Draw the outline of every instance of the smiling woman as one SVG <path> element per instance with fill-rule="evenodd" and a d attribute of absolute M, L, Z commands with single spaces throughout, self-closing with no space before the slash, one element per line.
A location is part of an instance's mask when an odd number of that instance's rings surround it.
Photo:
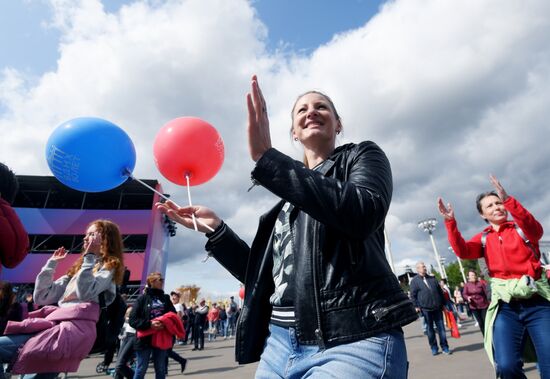
<path fill-rule="evenodd" d="M 336 135 L 340 134 L 343 128 L 340 117 L 331 99 L 326 95 L 317 91 L 308 91 L 298 97 L 294 105 L 291 115 L 293 122 L 290 131 L 294 141 L 300 141 L 304 146 L 305 151 L 311 150 L 305 147 L 310 144 L 317 145 L 321 145 L 328 144 L 327 149 L 331 152 L 334 150 Z M 314 166 L 309 165 L 306 153 L 304 156 L 304 164 L 310 167 L 316 166 L 314 162 L 318 160 L 318 157 L 313 157 L 311 162 Z"/>
<path fill-rule="evenodd" d="M 193 229 L 193 216 L 212 228 L 212 232 L 202 225 L 198 228 L 209 238 L 205 249 L 245 286 L 244 301 L 237 328 L 236 357 L 241 364 L 260 360 L 255 378 L 321 376 L 373 378 L 405 378 L 407 374 L 407 355 L 401 326 L 414 321 L 417 317 L 411 302 L 402 291 L 385 258 L 383 226 L 391 198 L 392 180 L 389 162 L 380 148 L 370 141 L 336 147 L 336 136 L 342 129 L 342 123 L 334 105 L 327 95 L 312 91 L 299 96 L 292 110 L 292 137 L 304 146 L 304 163 L 293 160 L 272 147 L 266 103 L 256 77 L 252 77 L 251 92 L 247 96 L 248 118 L 248 139 L 250 156 L 256 165 L 252 173 L 253 180 L 281 198 L 272 209 L 261 217 L 257 233 L 250 247 L 210 209 L 203 206 L 179 207 L 170 201 L 156 206 L 175 221 Z M 302 357 L 299 363 L 294 358 L 298 353 Z"/>

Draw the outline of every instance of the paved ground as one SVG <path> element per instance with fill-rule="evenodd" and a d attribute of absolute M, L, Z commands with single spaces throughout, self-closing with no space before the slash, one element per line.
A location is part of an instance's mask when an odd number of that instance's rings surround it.
<path fill-rule="evenodd" d="M 461 339 L 455 339 L 448 336 L 450 346 L 453 354 L 449 356 L 444 355 L 432 356 L 426 338 L 422 333 L 421 325 L 419 321 L 405 327 L 405 333 L 410 365 L 409 378 L 451 379 L 456 378 L 495 378 L 494 371 L 488 360 L 482 345 L 482 335 L 472 321 L 465 321 L 461 330 Z M 225 340 L 219 339 L 213 342 L 206 342 L 204 351 L 191 351 L 191 346 L 177 346 L 175 350 L 189 360 L 184 376 L 199 379 L 205 378 L 212 379 L 223 378 L 232 379 L 253 378 L 257 364 L 239 365 L 234 362 L 234 339 Z M 95 367 L 101 360 L 99 356 L 92 356 L 82 362 L 79 373 L 69 373 L 68 378 L 102 378 L 107 379 L 107 375 L 98 375 L 95 371 Z M 168 377 L 180 376 L 180 368 L 176 362 L 170 361 Z M 526 368 L 526 374 L 529 379 L 540 378 L 534 364 L 528 364 Z M 154 379 L 154 373 L 150 367 L 146 379 Z"/>

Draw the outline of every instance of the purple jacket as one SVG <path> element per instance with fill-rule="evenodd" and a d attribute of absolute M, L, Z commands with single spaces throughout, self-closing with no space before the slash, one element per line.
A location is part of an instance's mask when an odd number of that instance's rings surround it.
<path fill-rule="evenodd" d="M 88 302 L 64 307 L 47 306 L 33 312 L 29 313 L 29 318 L 20 322 L 9 321 L 4 334 L 38 333 L 27 341 L 20 349 L 16 360 L 12 368 L 12 374 L 19 374 L 53 372 L 74 372 L 78 371 L 80 363 L 90 352 L 96 337 L 96 323 L 99 317 L 99 307 L 97 303 Z"/>
<path fill-rule="evenodd" d="M 486 286 L 478 280 L 474 283 L 470 282 L 465 283 L 464 287 L 463 296 L 469 303 L 471 309 L 487 309 L 490 303 L 488 299 Z"/>

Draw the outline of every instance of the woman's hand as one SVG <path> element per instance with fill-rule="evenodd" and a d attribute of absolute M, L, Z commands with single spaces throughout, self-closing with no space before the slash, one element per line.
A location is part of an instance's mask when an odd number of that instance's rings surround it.
<path fill-rule="evenodd" d="M 269 125 L 269 121 L 267 113 L 266 103 L 258 83 L 256 75 L 252 76 L 251 93 L 247 93 L 248 123 L 249 148 L 252 160 L 253 159 L 256 163 L 266 151 L 272 147 L 271 143 Z"/>
<path fill-rule="evenodd" d="M 438 207 L 439 213 L 443 216 L 445 220 L 450 220 L 454 219 L 454 211 L 451 204 L 449 203 L 448 202 L 446 207 L 445 205 L 442 198 L 440 196 L 438 199 Z"/>
<path fill-rule="evenodd" d="M 83 254 L 84 255 L 91 253 L 96 254 L 94 255 L 99 256 L 101 251 L 101 245 L 102 237 L 100 232 L 96 231 L 88 237 L 88 243 L 86 248 Z"/>
<path fill-rule="evenodd" d="M 491 183 L 494 187 L 497 193 L 497 194 L 502 201 L 505 201 L 508 197 L 507 193 L 506 192 L 501 184 L 495 176 L 491 174 L 489 177 Z"/>
<path fill-rule="evenodd" d="M 193 213 L 196 219 L 200 219 L 201 222 L 197 223 L 198 230 L 201 232 L 206 233 L 216 229 L 221 223 L 221 219 L 217 216 L 215 212 L 208 208 L 202 206 L 182 207 L 177 206 L 174 202 L 169 200 L 164 203 L 157 203 L 156 205 L 157 209 L 174 221 L 190 229 L 194 229 L 194 225 L 192 217 Z M 202 224 L 208 225 L 212 230 L 209 229 Z"/>
<path fill-rule="evenodd" d="M 59 261 L 64 260 L 68 253 L 64 247 L 61 247 L 54 251 L 54 252 L 51 258 L 50 259 L 55 261 Z"/>

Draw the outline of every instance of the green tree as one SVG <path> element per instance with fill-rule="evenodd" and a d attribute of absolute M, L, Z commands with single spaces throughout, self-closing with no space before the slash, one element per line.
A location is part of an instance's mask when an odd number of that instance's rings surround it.
<path fill-rule="evenodd" d="M 448 264 L 445 268 L 448 278 L 448 286 L 453 291 L 455 286 L 459 286 L 460 282 L 464 281 L 461 273 L 460 272 L 460 267 L 457 260 L 455 262 Z M 475 270 L 478 274 L 480 270 L 479 265 L 477 260 L 463 260 L 462 264 L 464 268 L 464 272 L 467 280 L 468 272 L 470 270 Z"/>
<path fill-rule="evenodd" d="M 463 280 L 462 276 L 460 272 L 460 268 L 458 262 L 454 262 L 452 263 L 447 265 L 445 268 L 447 275 L 447 280 L 449 288 L 453 291 L 455 286 L 458 286 Z"/>

